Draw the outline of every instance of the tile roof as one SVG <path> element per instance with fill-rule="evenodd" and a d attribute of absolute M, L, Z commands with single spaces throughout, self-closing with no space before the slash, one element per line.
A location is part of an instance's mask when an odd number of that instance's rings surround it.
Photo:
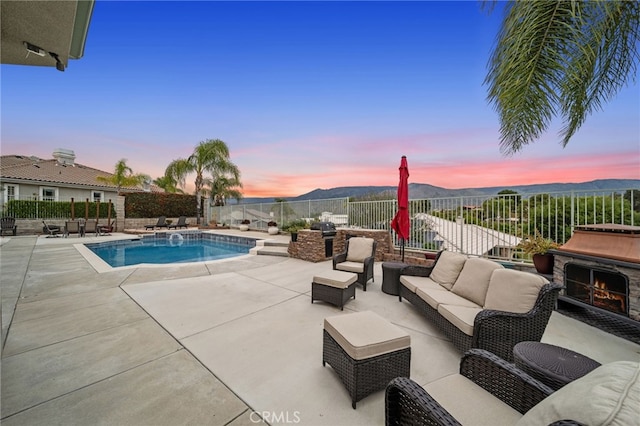
<path fill-rule="evenodd" d="M 46 183 L 58 186 L 72 185 L 73 186 L 85 186 L 93 188 L 101 188 L 115 190 L 116 186 L 108 183 L 97 181 L 98 176 L 110 177 L 112 174 L 77 163 L 73 165 L 60 165 L 56 159 L 45 160 L 40 158 L 20 155 L 5 155 L 0 157 L 0 177 L 3 179 L 13 179 L 33 182 L 36 183 Z M 123 189 L 131 191 L 143 191 L 142 187 L 128 187 Z M 155 185 L 151 185 L 151 192 L 165 192 Z"/>

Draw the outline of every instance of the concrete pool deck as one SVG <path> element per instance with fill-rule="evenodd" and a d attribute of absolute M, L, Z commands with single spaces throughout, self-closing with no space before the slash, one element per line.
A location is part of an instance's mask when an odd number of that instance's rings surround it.
<path fill-rule="evenodd" d="M 310 303 L 311 278 L 319 272 L 331 269 L 331 261 L 312 263 L 284 257 L 247 255 L 238 258 L 194 264 L 113 269 L 99 273 L 80 253 L 73 244 L 130 237 L 116 234 L 109 237 L 60 238 L 28 237 L 2 237 L 0 249 L 2 304 L 2 399 L 1 420 L 3 425 L 72 424 L 147 425 L 250 425 L 258 423 L 322 425 L 384 425 L 384 395 L 382 391 L 363 399 L 353 411 L 348 393 L 330 366 L 322 367 L 322 326 L 324 317 L 371 309 L 410 333 L 412 341 L 411 377 L 422 385 L 457 371 L 460 355 L 448 340 L 407 302 L 381 292 L 381 262 L 375 262 L 375 281 L 345 306 L 344 312 L 321 302 Z M 604 363 L 616 360 L 640 360 L 640 346 L 554 312 L 543 341 L 567 347 Z M 287 236 L 268 236 L 264 233 L 224 231 L 231 234 L 289 241 Z"/>

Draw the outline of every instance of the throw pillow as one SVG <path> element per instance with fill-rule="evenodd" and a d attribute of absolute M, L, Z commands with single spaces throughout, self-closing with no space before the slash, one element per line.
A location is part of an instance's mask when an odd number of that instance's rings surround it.
<path fill-rule="evenodd" d="M 584 376 L 566 385 L 546 398 L 526 413 L 516 425 L 521 426 L 547 425 L 560 420 L 573 420 L 585 425 L 607 425 L 616 426 L 639 425 L 638 409 L 640 405 L 640 363 L 628 361 L 618 361 L 601 366 Z"/>

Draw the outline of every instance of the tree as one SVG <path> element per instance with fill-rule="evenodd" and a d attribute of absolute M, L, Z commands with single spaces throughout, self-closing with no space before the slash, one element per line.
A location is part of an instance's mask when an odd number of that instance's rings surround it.
<path fill-rule="evenodd" d="M 537 0 L 508 2 L 496 46 L 491 56 L 488 73 L 485 82 L 489 86 L 488 97 L 500 116 L 501 151 L 506 154 L 513 154 L 539 137 L 548 127 L 554 115 L 560 114 L 565 122 L 561 131 L 562 145 L 566 145 L 585 120 L 587 115 L 602 108 L 602 104 L 614 97 L 621 88 L 635 79 L 639 58 L 637 47 L 640 40 L 640 3 L 636 1 Z"/>
<path fill-rule="evenodd" d="M 201 213 L 201 203 L 202 197 L 210 193 L 215 197 L 215 193 L 224 194 L 218 190 L 223 186 L 224 179 L 227 179 L 227 183 L 232 182 L 234 186 L 241 186 L 240 179 L 240 172 L 236 165 L 231 162 L 228 147 L 222 140 L 216 139 L 209 139 L 199 143 L 192 154 L 186 159 L 180 159 L 172 161 L 167 168 L 165 172 L 165 176 L 169 176 L 182 186 L 184 186 L 185 179 L 188 174 L 195 173 L 195 193 L 197 200 L 197 223 L 200 224 Z M 206 188 L 208 185 L 212 190 L 207 192 Z M 211 177 L 205 175 L 207 172 L 211 174 Z"/>
<path fill-rule="evenodd" d="M 215 206 L 225 206 L 228 199 L 235 199 L 239 201 L 242 197 L 242 192 L 238 189 L 242 187 L 241 182 L 231 174 L 231 176 L 227 175 L 215 175 L 211 181 L 210 190 L 211 197 Z"/>
<path fill-rule="evenodd" d="M 165 190 L 165 192 L 172 193 L 177 193 L 184 194 L 184 191 L 177 186 L 178 182 L 171 176 L 166 175 L 153 180 L 153 183 L 159 187 Z"/>
<path fill-rule="evenodd" d="M 118 194 L 123 187 L 137 187 L 143 185 L 146 181 L 150 180 L 149 176 L 142 174 L 134 174 L 132 169 L 126 164 L 127 159 L 120 159 L 115 166 L 114 173 L 109 176 L 98 176 L 96 179 L 101 182 L 117 186 Z"/>

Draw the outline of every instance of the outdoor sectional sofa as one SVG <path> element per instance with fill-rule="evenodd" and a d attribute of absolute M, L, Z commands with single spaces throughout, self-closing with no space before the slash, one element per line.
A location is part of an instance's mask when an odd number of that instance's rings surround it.
<path fill-rule="evenodd" d="M 481 258 L 470 258 L 458 253 L 443 251 L 437 255 L 434 265 L 430 267 L 410 265 L 401 270 L 398 300 L 406 299 L 415 306 L 448 337 L 462 353 L 472 348 L 485 349 L 508 361 L 513 361 L 513 347 L 520 341 L 540 341 L 556 302 L 561 286 L 539 275 L 507 268 L 496 262 Z"/>

